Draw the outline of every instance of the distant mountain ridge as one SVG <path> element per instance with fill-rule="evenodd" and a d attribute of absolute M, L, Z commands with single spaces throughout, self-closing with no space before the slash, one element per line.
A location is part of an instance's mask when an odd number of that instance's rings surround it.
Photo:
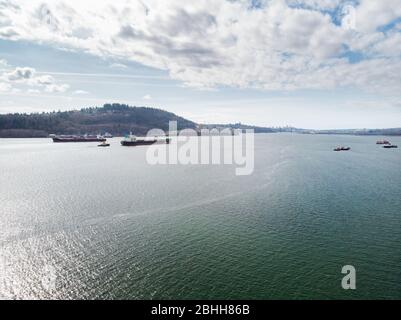
<path fill-rule="evenodd" d="M 320 130 L 302 129 L 291 127 L 263 127 L 240 124 L 199 124 L 169 112 L 159 109 L 144 107 L 132 107 L 127 104 L 106 104 L 102 107 L 90 107 L 79 110 L 22 114 L 17 113 L 0 115 L 0 138 L 19 138 L 46 137 L 50 134 L 103 134 L 107 132 L 117 136 L 122 136 L 132 132 L 137 135 L 145 135 L 149 130 L 157 128 L 168 132 L 169 121 L 177 121 L 179 130 L 184 129 L 211 129 L 215 128 L 222 129 L 228 128 L 235 129 L 252 129 L 257 133 L 272 133 L 287 132 L 305 134 L 331 134 L 354 135 L 374 135 L 401 136 L 401 128 L 377 129 Z"/>
<path fill-rule="evenodd" d="M 397 136 L 401 135 L 401 128 L 387 128 L 385 129 L 348 129 L 326 130 L 303 130 L 305 134 L 306 133 L 327 134 L 355 135 L 380 135 L 393 136 Z"/>
<path fill-rule="evenodd" d="M 401 136 L 401 128 L 372 129 L 342 129 L 324 130 L 304 129 L 287 126 L 283 127 L 261 127 L 241 124 L 240 122 L 236 124 L 215 124 L 199 125 L 203 128 L 209 129 L 216 128 L 225 129 L 223 128 L 242 129 L 253 129 L 257 133 L 288 133 L 311 134 L 320 134 L 343 135 L 370 135 Z"/>

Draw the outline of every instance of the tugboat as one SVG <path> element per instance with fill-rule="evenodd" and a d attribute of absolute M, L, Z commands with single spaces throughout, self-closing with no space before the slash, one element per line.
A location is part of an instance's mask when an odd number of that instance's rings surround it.
<path fill-rule="evenodd" d="M 375 143 L 378 145 L 391 145 L 391 143 L 389 141 L 385 140 L 380 140 Z"/>
<path fill-rule="evenodd" d="M 399 146 L 395 145 L 389 144 L 391 145 L 386 145 L 382 147 L 388 149 L 395 148 L 399 148 L 397 147 Z"/>
<path fill-rule="evenodd" d="M 121 141 L 121 145 L 124 146 L 135 146 L 152 145 L 158 143 L 162 143 L 169 144 L 170 142 L 170 138 L 159 138 L 155 137 L 149 138 L 139 138 L 131 134 L 127 136 L 126 136 L 124 140 Z"/>
<path fill-rule="evenodd" d="M 102 142 L 102 143 L 97 146 L 99 147 L 110 147 L 110 144 L 105 141 Z"/>
<path fill-rule="evenodd" d="M 342 151 L 348 151 L 352 149 L 349 147 L 338 147 L 333 150 L 337 152 Z"/>

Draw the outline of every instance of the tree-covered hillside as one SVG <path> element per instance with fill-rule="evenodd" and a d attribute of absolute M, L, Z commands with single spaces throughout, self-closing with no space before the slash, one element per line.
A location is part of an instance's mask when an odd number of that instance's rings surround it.
<path fill-rule="evenodd" d="M 122 104 L 107 104 L 102 107 L 93 107 L 72 111 L 26 114 L 14 114 L 0 115 L 0 137 L 45 137 L 51 134 L 100 134 L 108 132 L 114 135 L 124 135 L 130 132 L 138 135 L 145 134 L 151 129 L 157 128 L 167 131 L 169 123 L 169 121 L 177 121 L 179 129 L 196 127 L 195 123 L 178 116 L 172 113 L 158 109 L 142 107 L 132 107 Z"/>

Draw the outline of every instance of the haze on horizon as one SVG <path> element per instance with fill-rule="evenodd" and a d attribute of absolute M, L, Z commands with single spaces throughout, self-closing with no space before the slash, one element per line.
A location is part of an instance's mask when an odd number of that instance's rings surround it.
<path fill-rule="evenodd" d="M 290 126 L 315 129 L 376 128 L 401 127 L 401 0 L 269 0 L 203 0 L 187 3 L 177 0 L 164 1 L 160 0 L 100 0 L 96 1 L 60 0 L 0 0 L 0 113 L 29 112 L 67 110 L 116 102 L 161 108 L 200 123 L 244 123 L 262 126 Z"/>

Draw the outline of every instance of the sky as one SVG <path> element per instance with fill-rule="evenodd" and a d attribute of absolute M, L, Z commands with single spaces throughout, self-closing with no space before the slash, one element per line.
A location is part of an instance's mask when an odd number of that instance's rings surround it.
<path fill-rule="evenodd" d="M 29 0 L 0 0 L 0 113 L 35 112 L 76 109 L 116 102 L 161 108 L 200 123 L 243 123 L 264 126 L 292 126 L 312 129 L 401 127 L 401 0 L 202 0 L 192 1 L 170 0 Z"/>

